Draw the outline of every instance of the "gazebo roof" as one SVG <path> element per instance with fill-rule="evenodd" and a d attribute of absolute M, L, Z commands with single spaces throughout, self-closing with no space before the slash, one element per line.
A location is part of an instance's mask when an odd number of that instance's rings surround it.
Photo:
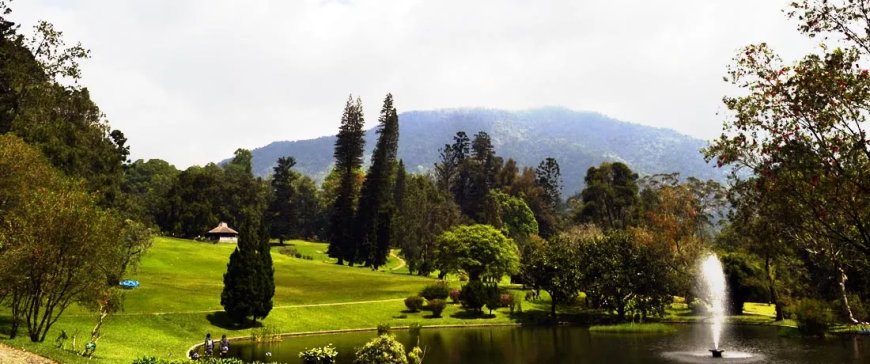
<path fill-rule="evenodd" d="M 220 222 L 218 226 L 207 232 L 210 234 L 238 234 L 238 232 L 228 227 L 227 223 L 223 222 Z"/>

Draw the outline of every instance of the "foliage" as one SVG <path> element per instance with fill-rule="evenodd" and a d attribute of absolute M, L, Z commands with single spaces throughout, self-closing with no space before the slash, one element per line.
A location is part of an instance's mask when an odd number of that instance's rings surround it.
<path fill-rule="evenodd" d="M 803 299 L 796 302 L 792 310 L 795 316 L 794 317 L 798 325 L 798 329 L 802 334 L 810 336 L 824 336 L 824 335 L 833 319 L 833 315 L 829 306 L 823 301 L 812 299 Z"/>
<path fill-rule="evenodd" d="M 659 247 L 644 244 L 632 233 L 613 231 L 602 237 L 581 241 L 580 250 L 581 273 L 584 278 L 583 286 L 588 299 L 593 306 L 615 311 L 619 320 L 625 320 L 627 313 L 638 314 L 642 319 L 652 315 L 662 315 L 666 305 L 672 302 L 673 271 L 668 262 L 668 253 Z"/>
<path fill-rule="evenodd" d="M 735 315 L 742 315 L 744 303 L 749 301 L 762 302 L 768 297 L 765 283 L 764 274 L 758 262 L 749 255 L 738 253 L 730 253 L 720 255 L 727 286 L 729 313 Z"/>
<path fill-rule="evenodd" d="M 426 309 L 432 312 L 432 316 L 436 318 L 440 318 L 443 311 L 446 307 L 446 302 L 442 299 L 432 299 L 428 301 Z"/>
<path fill-rule="evenodd" d="M 296 179 L 300 178 L 300 175 L 292 169 L 296 165 L 296 160 L 291 156 L 279 158 L 275 167 L 270 183 L 272 190 L 272 194 L 267 213 L 267 222 L 269 225 L 271 237 L 277 237 L 282 245 L 285 239 L 291 238 L 292 227 L 297 224 L 297 219 L 295 215 L 300 211 L 298 207 L 293 205 L 296 199 L 294 187 L 294 183 Z"/>
<path fill-rule="evenodd" d="M 393 226 L 393 235 L 392 240 L 400 249 L 400 253 L 407 263 L 410 272 L 424 276 L 428 276 L 435 268 L 436 239 L 441 233 L 458 223 L 460 215 L 457 205 L 452 201 L 450 197 L 439 190 L 435 183 L 428 176 L 418 175 L 408 175 L 404 185 L 401 202 L 397 203 L 398 209 Z"/>
<path fill-rule="evenodd" d="M 496 190 L 490 190 L 487 196 L 485 208 L 483 212 L 483 221 L 490 225 L 501 229 L 505 235 L 517 241 L 527 239 L 529 236 L 538 234 L 538 224 L 532 211 L 524 201 L 520 198 L 510 196 L 503 192 Z"/>
<path fill-rule="evenodd" d="M 384 334 L 368 342 L 355 353 L 354 364 L 407 364 L 408 360 L 405 353 L 405 349 L 403 345 L 395 339 L 392 335 Z"/>
<path fill-rule="evenodd" d="M 399 122 L 397 112 L 393 105 L 393 98 L 391 94 L 386 94 L 377 129 L 379 136 L 372 156 L 371 165 L 362 186 L 353 231 L 357 248 L 352 260 L 356 263 L 363 263 L 376 269 L 385 264 L 390 248 L 392 216 L 396 210 L 392 198 L 393 185 L 395 176 L 396 158 L 399 136 Z"/>
<path fill-rule="evenodd" d="M 111 213 L 98 207 L 95 198 L 84 190 L 81 184 L 65 177 L 53 169 L 37 150 L 15 137 L 0 136 L 0 166 L 7 167 L 0 174 L 0 186 L 12 188 L 1 193 L 12 193 L 16 195 L 0 204 L 0 268 L 0 297 L 9 296 L 12 313 L 12 326 L 10 336 L 15 337 L 20 324 L 25 322 L 31 341 L 43 341 L 48 331 L 72 302 L 95 299 L 107 290 L 108 282 L 122 274 L 123 262 L 136 259 L 125 255 L 122 242 L 123 223 Z M 40 176 L 45 180 L 24 181 L 20 178 Z"/>
<path fill-rule="evenodd" d="M 238 245 L 230 257 L 224 277 L 224 288 L 221 294 L 221 304 L 228 315 L 233 319 L 236 324 L 243 324 L 250 318 L 254 320 L 265 318 L 272 309 L 275 289 L 274 278 L 274 272 L 268 240 L 265 236 L 266 229 L 256 211 L 248 211 L 240 228 Z"/>
<path fill-rule="evenodd" d="M 377 331 L 378 335 L 382 335 L 387 334 L 389 333 L 391 329 L 391 325 L 387 323 L 382 323 L 377 325 Z"/>
<path fill-rule="evenodd" d="M 349 95 L 345 108 L 336 141 L 334 154 L 335 162 L 335 170 L 338 176 L 337 193 L 331 207 L 331 213 L 328 238 L 330 243 L 329 252 L 330 256 L 338 259 L 338 263 L 343 264 L 346 260 L 350 265 L 356 260 L 356 239 L 353 234 L 355 207 L 359 194 L 357 187 L 358 182 L 356 172 L 362 165 L 362 155 L 365 142 L 363 138 L 364 133 L 363 128 L 365 124 L 363 114 L 361 101 L 358 97 L 355 101 Z"/>
<path fill-rule="evenodd" d="M 589 167 L 585 179 L 586 186 L 581 193 L 582 201 L 582 208 L 574 219 L 578 222 L 593 223 L 605 230 L 618 229 L 624 229 L 634 225 L 636 217 L 635 215 L 638 196 L 637 174 L 624 164 L 619 162 L 603 163 L 598 167 Z"/>
<path fill-rule="evenodd" d="M 468 274 L 472 282 L 483 277 L 499 279 L 506 274 L 518 273 L 519 265 L 518 249 L 513 241 L 491 226 L 478 224 L 458 226 L 441 234 L 438 238 L 436 250 L 437 264 L 442 270 L 453 271 L 460 269 Z"/>
<path fill-rule="evenodd" d="M 581 248 L 576 238 L 568 233 L 564 233 L 532 249 L 524 264 L 524 271 L 532 286 L 547 291 L 551 298 L 551 314 L 556 315 L 556 305 L 568 303 L 577 296 L 584 282 L 583 270 L 582 265 L 589 264 L 581 258 Z"/>
<path fill-rule="evenodd" d="M 499 293 L 497 285 L 493 283 L 485 283 L 478 281 L 471 281 L 464 286 L 463 286 L 460 297 L 463 307 L 467 309 L 480 312 L 482 307 L 487 304 L 491 311 L 494 308 L 498 307 L 499 297 Z"/>
<path fill-rule="evenodd" d="M 535 171 L 537 184 L 543 189 L 546 197 L 546 201 L 549 207 L 554 210 L 558 208 L 562 202 L 561 193 L 563 182 L 561 176 L 561 171 L 556 158 L 548 157 L 539 164 Z"/>
<path fill-rule="evenodd" d="M 331 343 L 325 346 L 306 349 L 298 354 L 299 357 L 304 364 L 331 364 L 335 363 L 338 353 L 336 349 Z"/>
<path fill-rule="evenodd" d="M 433 284 L 428 285 L 422 289 L 419 295 L 424 298 L 428 300 L 439 299 L 445 299 L 449 296 L 450 292 L 450 287 L 446 281 L 440 281 L 440 282 Z"/>
<path fill-rule="evenodd" d="M 420 310 L 423 306 L 424 301 L 423 297 L 417 296 L 410 296 L 405 299 L 404 302 L 407 309 L 412 312 L 416 312 Z"/>

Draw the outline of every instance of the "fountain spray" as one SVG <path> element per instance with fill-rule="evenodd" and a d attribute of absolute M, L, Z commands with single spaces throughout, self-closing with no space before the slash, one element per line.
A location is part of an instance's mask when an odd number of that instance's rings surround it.
<path fill-rule="evenodd" d="M 702 275 L 706 288 L 711 308 L 712 319 L 711 331 L 714 347 L 710 351 L 714 357 L 721 358 L 723 351 L 719 349 L 719 345 L 725 316 L 726 282 L 722 266 L 718 258 L 715 254 L 711 254 L 702 262 Z"/>

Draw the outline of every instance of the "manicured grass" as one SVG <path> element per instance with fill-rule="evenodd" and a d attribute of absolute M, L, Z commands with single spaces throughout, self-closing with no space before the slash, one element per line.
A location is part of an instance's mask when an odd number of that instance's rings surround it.
<path fill-rule="evenodd" d="M 594 332 L 609 333 L 671 333 L 676 331 L 676 329 L 673 325 L 661 323 L 620 323 L 622 324 L 606 325 L 595 325 L 590 327 L 590 331 Z"/>
<path fill-rule="evenodd" d="M 179 239 L 157 238 L 135 274 L 129 278 L 141 281 L 141 286 L 127 292 L 124 311 L 108 318 L 103 327 L 95 358 L 97 362 L 127 363 L 142 355 L 182 358 L 185 350 L 209 332 L 218 337 L 224 333 L 230 337 L 249 336 L 253 329 L 237 329 L 230 326 L 221 312 L 220 295 L 223 286 L 222 276 L 235 245 L 203 243 Z M 314 260 L 297 259 L 278 253 L 279 246 L 273 247 L 276 290 L 273 310 L 262 324 L 282 332 L 291 332 L 374 327 L 379 323 L 402 326 L 417 322 L 426 325 L 484 323 L 506 323 L 512 321 L 505 309 L 498 312 L 491 318 L 468 317 L 455 305 L 449 305 L 440 319 L 425 318 L 429 313 L 404 313 L 403 299 L 435 281 L 430 278 L 376 271 L 362 267 L 337 266 L 324 255 L 326 244 L 292 241 L 300 253 L 315 256 Z M 77 333 L 77 345 L 80 350 L 96 320 L 96 314 L 75 306 L 67 311 L 49 333 L 45 343 L 34 344 L 24 337 L 5 342 L 66 363 L 87 362 L 84 358 L 54 347 L 53 342 L 63 329 L 70 335 Z M 0 320 L 0 339 L 6 339 L 7 322 Z M 383 270 L 401 264 L 395 257 Z M 5 308 L 0 310 L 0 318 L 9 317 Z M 357 302 L 353 304 L 331 304 Z"/>

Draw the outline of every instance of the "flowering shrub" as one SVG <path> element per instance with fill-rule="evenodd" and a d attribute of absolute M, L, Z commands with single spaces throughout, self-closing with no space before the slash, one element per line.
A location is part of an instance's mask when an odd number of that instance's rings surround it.
<path fill-rule="evenodd" d="M 306 364 L 330 364 L 334 363 L 338 353 L 336 349 L 331 343 L 325 346 L 307 349 L 299 353 L 299 358 Z"/>
<path fill-rule="evenodd" d="M 460 301 L 461 291 L 460 289 L 455 288 L 450 291 L 449 296 L 451 300 L 453 303 L 457 303 Z"/>
<path fill-rule="evenodd" d="M 395 339 L 392 335 L 384 334 L 370 341 L 357 351 L 355 355 L 354 364 L 408 364 L 408 360 L 405 354 L 405 349 L 403 345 Z"/>

